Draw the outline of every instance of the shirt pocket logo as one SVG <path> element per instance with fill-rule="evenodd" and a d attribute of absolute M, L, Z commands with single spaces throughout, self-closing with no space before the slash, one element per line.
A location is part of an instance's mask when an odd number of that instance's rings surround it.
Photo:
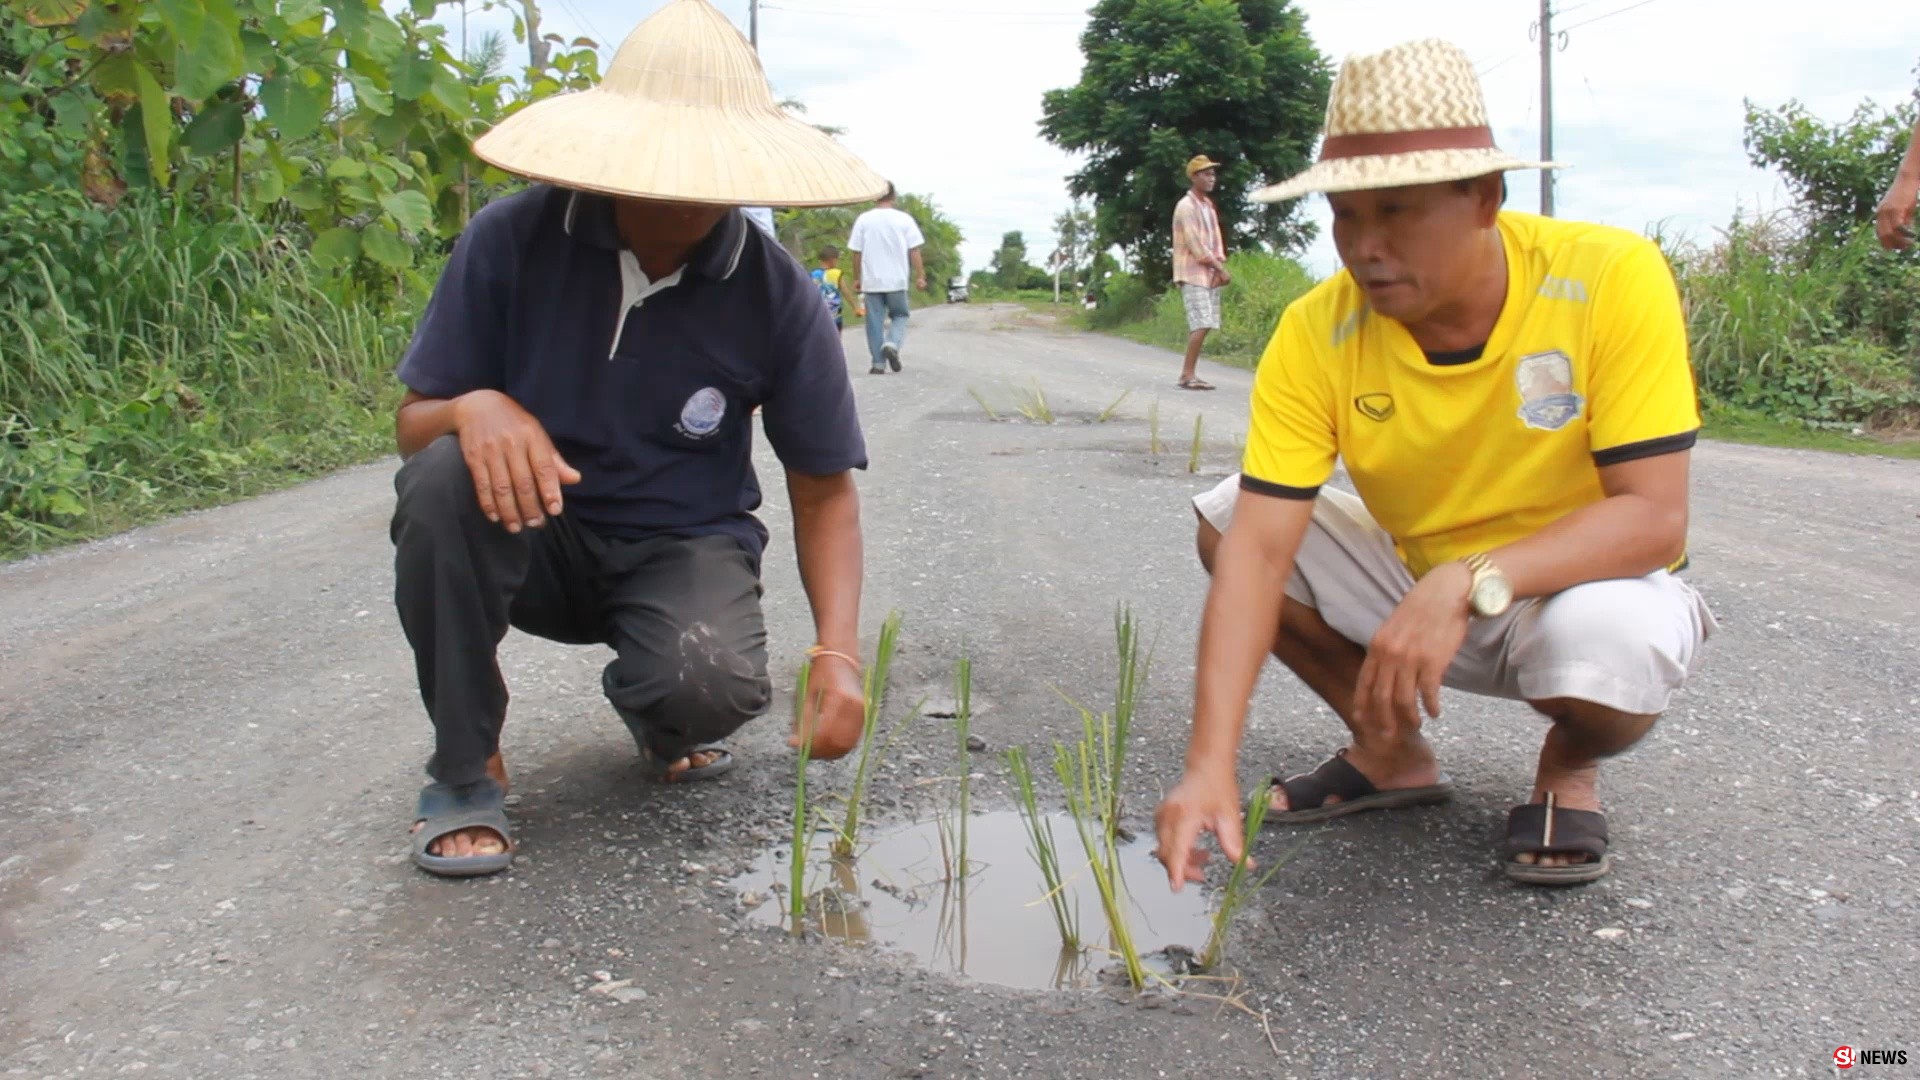
<path fill-rule="evenodd" d="M 1354 399 L 1354 405 L 1361 414 L 1377 422 L 1384 422 L 1395 416 L 1395 404 L 1391 394 L 1378 392 L 1360 395 Z"/>
<path fill-rule="evenodd" d="M 1516 367 L 1515 381 L 1522 403 L 1516 414 L 1528 428 L 1549 431 L 1561 430 L 1584 410 L 1584 396 L 1573 392 L 1573 371 L 1571 359 L 1562 350 L 1556 350 L 1522 356 Z"/>
<path fill-rule="evenodd" d="M 709 437 L 719 429 L 727 409 L 727 400 L 723 393 L 714 387 L 705 387 L 693 393 L 683 406 L 675 430 L 684 437 L 697 440 Z"/>

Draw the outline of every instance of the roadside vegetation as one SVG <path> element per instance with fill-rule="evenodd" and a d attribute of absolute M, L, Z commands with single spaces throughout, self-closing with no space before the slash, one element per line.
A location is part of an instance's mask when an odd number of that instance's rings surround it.
<path fill-rule="evenodd" d="M 174 0 L 144 5 L 85 0 L 0 1 L 0 560 L 124 528 L 168 514 L 266 491 L 391 452 L 391 413 L 401 391 L 392 375 L 453 240 L 478 208 L 522 185 L 472 156 L 471 139 L 527 103 L 597 82 L 602 42 L 540 34 L 534 0 L 515 0 L 518 41 L 488 33 L 458 42 L 458 5 L 432 0 L 383 5 L 357 0 Z M 901 198 L 927 235 L 928 301 L 958 269 L 959 229 L 923 194 Z M 780 212 L 782 239 L 807 266 L 824 243 L 844 244 L 854 210 Z"/>
<path fill-rule="evenodd" d="M 1770 445 L 1920 458 L 1920 254 L 1883 252 L 1871 232 L 1872 210 L 1895 170 L 1913 123 L 1913 106 L 1884 111 L 1868 103 L 1840 124 L 1823 124 L 1793 102 L 1776 109 L 1750 107 L 1745 129 L 1753 163 L 1778 173 L 1797 200 L 1793 208 L 1759 218 L 1740 217 L 1705 238 L 1654 233 L 1668 255 L 1681 288 L 1708 437 Z M 1223 297 L 1223 327 L 1208 338 L 1206 357 L 1217 362 L 1253 368 L 1286 305 L 1312 287 L 1314 278 L 1293 259 L 1242 250 L 1228 259 L 1233 278 Z M 1067 323 L 1178 351 L 1188 337 L 1180 296 L 1121 271 L 1097 283 L 1098 308 L 1058 307 Z M 1052 296 L 1023 291 L 1011 298 L 1045 308 Z"/>

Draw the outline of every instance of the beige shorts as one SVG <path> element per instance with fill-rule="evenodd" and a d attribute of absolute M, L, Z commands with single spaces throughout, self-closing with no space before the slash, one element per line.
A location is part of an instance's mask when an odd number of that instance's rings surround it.
<path fill-rule="evenodd" d="M 1205 329 L 1219 329 L 1221 325 L 1221 289 L 1183 283 L 1180 288 L 1190 332 Z"/>
<path fill-rule="evenodd" d="M 1527 701 L 1566 698 L 1589 701 L 1630 714 L 1661 714 L 1697 664 L 1703 641 L 1718 628 L 1705 602 L 1686 582 L 1664 570 L 1639 578 L 1589 582 L 1548 597 L 1519 600 L 1501 618 L 1473 620 L 1467 640 L 1445 677 L 1445 685 L 1471 693 Z M 1386 534 L 1354 494 L 1325 486 L 1315 501 L 1312 521 L 1286 589 L 1287 596 L 1316 610 L 1331 628 L 1350 640 L 1365 646 L 1416 583 Z M 1201 517 L 1224 534 L 1232 518 L 1240 478 L 1236 474 L 1192 501 Z"/>

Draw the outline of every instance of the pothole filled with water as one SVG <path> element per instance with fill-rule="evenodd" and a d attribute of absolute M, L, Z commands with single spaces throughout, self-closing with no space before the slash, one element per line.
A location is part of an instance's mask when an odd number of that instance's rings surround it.
<path fill-rule="evenodd" d="M 968 818 L 969 873 L 963 878 L 952 870 L 952 839 L 943 842 L 941 821 L 864 830 L 852 856 L 832 856 L 833 832 L 815 833 L 805 869 L 803 928 L 843 942 L 904 951 L 934 971 L 1018 988 L 1063 989 L 1096 985 L 1104 971 L 1118 965 L 1097 887 L 1068 815 L 1051 815 L 1052 832 L 1059 839 L 1066 910 L 1076 913 L 1082 949 L 1065 949 L 1041 873 L 1030 855 L 1027 828 L 1017 811 L 999 811 Z M 1176 895 L 1167 886 L 1165 869 L 1152 857 L 1152 838 L 1143 836 L 1119 845 L 1129 931 L 1146 967 L 1168 977 L 1185 974 L 1191 956 L 1204 948 L 1212 928 L 1212 905 L 1207 892 L 1192 884 Z M 790 929 L 790 849 L 785 846 L 758 857 L 750 869 L 731 881 L 754 920 Z"/>

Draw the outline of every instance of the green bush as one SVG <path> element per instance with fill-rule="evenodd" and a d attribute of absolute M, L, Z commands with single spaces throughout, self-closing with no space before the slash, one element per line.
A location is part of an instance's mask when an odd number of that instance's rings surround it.
<path fill-rule="evenodd" d="M 1152 314 L 1155 296 L 1142 280 L 1131 273 L 1120 272 L 1112 275 L 1105 283 L 1104 294 L 1097 306 L 1089 315 L 1088 323 L 1093 329 L 1110 330 L 1148 319 Z"/>
<path fill-rule="evenodd" d="M 1824 426 L 1905 426 L 1920 414 L 1920 262 L 1881 251 L 1864 228 L 1835 244 L 1816 240 L 1784 217 L 1733 223 L 1710 248 L 1667 244 L 1685 300 L 1692 357 L 1701 393 L 1707 400 L 1775 419 Z"/>
<path fill-rule="evenodd" d="M 69 311 L 95 314 L 104 289 L 111 291 L 115 277 L 114 255 L 125 246 L 117 218 L 101 210 L 77 190 L 57 188 L 18 193 L 0 201 L 0 295 L 16 299 L 32 310 L 46 310 L 58 296 Z"/>
<path fill-rule="evenodd" d="M 1203 357 L 1244 367 L 1253 367 L 1274 331 L 1286 306 L 1312 288 L 1316 282 L 1303 266 L 1293 260 L 1256 252 L 1242 252 L 1229 256 L 1228 267 L 1234 281 L 1222 293 L 1222 327 L 1208 336 Z M 1189 336 L 1182 297 L 1177 289 L 1169 288 L 1154 296 L 1143 281 L 1132 275 L 1118 275 L 1107 283 L 1106 302 L 1089 315 L 1088 325 L 1095 329 L 1114 330 L 1139 340 L 1173 349 L 1184 349 Z"/>

